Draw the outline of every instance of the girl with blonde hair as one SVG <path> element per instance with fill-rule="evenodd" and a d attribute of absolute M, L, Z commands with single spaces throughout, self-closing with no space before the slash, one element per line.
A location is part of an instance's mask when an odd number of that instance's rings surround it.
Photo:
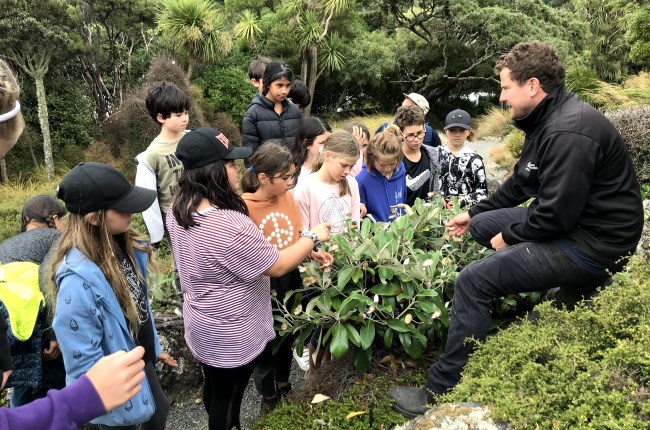
<path fill-rule="evenodd" d="M 356 178 L 358 182 L 361 203 L 365 206 L 368 215 L 378 222 L 384 222 L 391 221 L 403 211 L 397 205 L 405 203 L 407 191 L 406 184 L 406 173 L 402 158 L 402 142 L 399 135 L 400 129 L 391 123 L 385 130 L 373 136 L 369 144 L 366 155 L 366 163 L 365 167 Z"/>
<path fill-rule="evenodd" d="M 349 174 L 360 155 L 359 147 L 354 137 L 346 131 L 336 131 L 326 139 L 319 155 L 312 168 L 313 174 L 309 175 L 304 185 L 300 186 L 295 192 L 295 198 L 300 209 L 304 227 L 309 228 L 320 223 L 330 223 L 332 234 L 340 233 L 345 230 L 346 220 L 350 219 L 358 224 L 360 220 L 360 204 L 358 183 Z"/>
<path fill-rule="evenodd" d="M 87 372 L 94 363 L 104 356 L 120 350 L 130 350 L 139 345 L 144 347 L 145 375 L 140 392 L 136 397 L 93 421 L 102 428 L 145 429 L 164 429 L 169 403 L 160 386 L 155 369 L 157 360 L 175 367 L 176 361 L 160 347 L 147 294 L 147 271 L 151 258 L 151 246 L 141 236 L 131 229 L 132 214 L 141 212 L 154 203 L 156 191 L 131 185 L 124 175 L 115 168 L 101 163 L 85 162 L 78 165 L 69 172 L 60 183 L 57 196 L 64 201 L 69 214 L 53 258 L 52 269 L 54 284 L 50 292 L 51 302 L 56 304 L 53 325 L 65 363 L 67 384 L 73 382 Z"/>

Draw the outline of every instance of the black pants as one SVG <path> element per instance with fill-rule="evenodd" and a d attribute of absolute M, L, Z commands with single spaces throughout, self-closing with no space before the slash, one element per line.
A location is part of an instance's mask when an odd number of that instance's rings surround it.
<path fill-rule="evenodd" d="M 241 404 L 246 387 L 258 360 L 269 360 L 271 353 L 271 342 L 269 342 L 262 354 L 248 364 L 234 368 L 219 368 L 200 363 L 203 369 L 205 380 L 203 394 L 203 400 L 204 406 L 209 416 L 209 430 L 229 430 L 233 428 L 240 429 L 240 414 Z"/>
<path fill-rule="evenodd" d="M 608 274 L 596 275 L 580 268 L 560 250 L 554 242 L 535 243 L 525 242 L 508 247 L 464 268 L 456 279 L 449 331 L 444 354 L 429 369 L 427 388 L 435 393 L 445 393 L 458 383 L 462 371 L 475 347 L 475 342 L 465 340 L 471 338 L 483 342 L 486 338 L 491 318 L 492 301 L 496 298 L 515 293 L 541 291 L 560 286 L 564 297 L 573 297 L 574 302 L 584 295 L 590 294 L 610 276 Z M 485 212 L 472 217 L 470 224 L 471 235 L 480 244 L 489 247 L 490 239 L 500 232 L 504 226 L 525 219 L 527 208 L 512 208 Z"/>
<path fill-rule="evenodd" d="M 266 398 L 270 398 L 276 395 L 276 383 L 281 382 L 288 382 L 290 374 L 293 356 L 293 345 L 294 337 L 287 334 L 275 354 L 262 354 L 257 361 L 253 376 L 257 392 Z M 269 341 L 269 347 L 273 343 Z"/>
<path fill-rule="evenodd" d="M 272 397 L 276 395 L 276 383 L 281 382 L 288 382 L 293 358 L 293 347 L 294 337 L 290 335 L 286 335 L 275 354 L 262 354 L 257 361 L 253 376 L 257 392 L 261 395 L 268 398 Z M 278 277 L 272 277 L 270 280 L 271 289 L 275 290 L 277 299 L 282 302 L 287 292 L 299 287 L 302 282 L 300 273 L 296 268 L 285 275 Z M 272 314 L 282 316 L 281 312 L 274 308 Z"/>
<path fill-rule="evenodd" d="M 146 422 L 138 425 L 124 426 L 110 426 L 100 425 L 98 426 L 100 430 L 114 430 L 118 429 L 123 430 L 165 430 L 166 422 L 170 406 L 169 402 L 161 387 L 154 365 L 149 361 L 147 361 L 145 367 L 145 373 L 151 389 L 156 408 L 154 415 Z"/>

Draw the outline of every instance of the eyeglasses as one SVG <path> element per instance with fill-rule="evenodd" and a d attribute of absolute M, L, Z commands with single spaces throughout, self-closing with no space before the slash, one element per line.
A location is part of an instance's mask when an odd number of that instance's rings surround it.
<path fill-rule="evenodd" d="M 417 140 L 415 139 L 419 140 L 423 139 L 425 137 L 426 133 L 425 131 L 422 131 L 416 134 L 411 134 L 405 135 L 401 132 L 400 132 L 405 140 L 411 142 Z"/>

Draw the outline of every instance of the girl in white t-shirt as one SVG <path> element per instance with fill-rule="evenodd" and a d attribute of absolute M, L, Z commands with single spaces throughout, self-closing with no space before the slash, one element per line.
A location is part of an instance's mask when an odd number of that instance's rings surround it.
<path fill-rule="evenodd" d="M 359 226 L 360 218 L 360 200 L 358 184 L 354 178 L 349 175 L 360 154 L 359 146 L 353 135 L 345 131 L 338 131 L 331 134 L 325 141 L 320 154 L 312 169 L 313 173 L 308 176 L 306 180 L 295 192 L 295 198 L 301 213 L 304 228 L 324 222 L 330 224 L 332 234 L 345 232 L 348 218 Z M 317 328 L 309 344 L 309 369 L 307 377 L 311 374 L 312 370 L 329 360 L 329 350 L 324 344 L 319 345 L 317 331 L 323 332 L 322 328 Z"/>
<path fill-rule="evenodd" d="M 356 140 L 350 133 L 343 131 L 338 131 L 331 134 L 325 141 L 320 154 L 312 169 L 314 173 L 308 176 L 306 182 L 295 191 L 295 198 L 301 213 L 304 229 L 322 223 L 330 223 L 332 234 L 343 232 L 346 228 L 346 221 L 349 219 L 359 225 L 360 217 L 360 202 L 359 189 L 356 180 L 349 175 L 360 154 L 359 147 Z"/>

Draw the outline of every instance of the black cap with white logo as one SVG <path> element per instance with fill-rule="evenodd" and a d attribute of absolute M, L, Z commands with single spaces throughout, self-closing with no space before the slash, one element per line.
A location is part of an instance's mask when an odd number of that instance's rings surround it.
<path fill-rule="evenodd" d="M 445 123 L 444 129 L 455 128 L 455 127 L 462 128 L 467 130 L 472 128 L 472 122 L 469 113 L 461 109 L 457 109 L 449 113 L 446 118 Z"/>

